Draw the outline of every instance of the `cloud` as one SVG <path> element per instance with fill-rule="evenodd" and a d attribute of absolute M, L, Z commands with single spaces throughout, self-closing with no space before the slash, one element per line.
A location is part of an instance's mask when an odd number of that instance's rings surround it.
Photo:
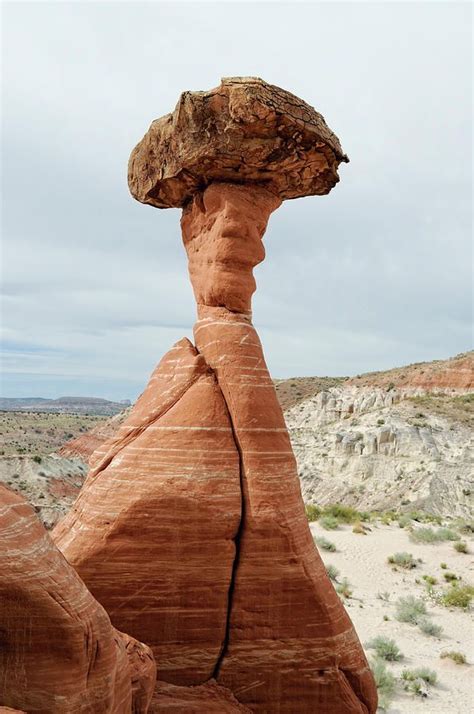
<path fill-rule="evenodd" d="M 470 6 L 460 3 L 116 3 L 12 3 L 4 5 L 3 122 L 3 294 L 2 327 L 5 339 L 2 391 L 9 396 L 85 394 L 133 399 L 156 362 L 175 340 L 190 333 L 195 311 L 179 229 L 179 211 L 157 211 L 132 201 L 126 185 L 127 156 L 153 119 L 173 109 L 181 90 L 215 87 L 221 76 L 255 74 L 293 91 L 321 110 L 352 160 L 341 168 L 341 182 L 329 196 L 286 202 L 271 218 L 265 241 L 268 258 L 256 271 L 259 288 L 254 301 L 254 315 L 273 375 L 350 374 L 426 359 L 443 358 L 468 348 L 471 335 L 471 201 Z"/>

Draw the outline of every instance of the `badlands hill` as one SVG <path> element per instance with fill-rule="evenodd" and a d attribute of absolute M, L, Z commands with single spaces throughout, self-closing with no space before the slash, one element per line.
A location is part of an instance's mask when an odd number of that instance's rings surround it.
<path fill-rule="evenodd" d="M 276 388 L 294 446 L 305 502 L 322 505 L 338 502 L 364 510 L 424 510 L 438 515 L 473 517 L 474 407 L 474 351 L 447 360 L 424 363 L 347 378 L 295 378 L 276 381 Z M 0 480 L 23 493 L 35 506 L 47 524 L 53 524 L 70 506 L 77 495 L 87 470 L 87 461 L 94 450 L 115 433 L 130 410 L 126 409 L 108 419 L 60 414 L 3 413 L 0 419 Z"/>

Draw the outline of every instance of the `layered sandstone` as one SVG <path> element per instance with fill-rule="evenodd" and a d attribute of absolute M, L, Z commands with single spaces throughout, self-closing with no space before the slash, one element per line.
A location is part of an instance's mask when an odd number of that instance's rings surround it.
<path fill-rule="evenodd" d="M 94 455 L 91 472 L 74 507 L 54 531 L 55 542 L 109 614 L 114 625 L 147 642 L 154 650 L 162 679 L 182 685 L 203 683 L 212 676 L 225 639 L 230 585 L 236 549 L 235 540 L 241 516 L 241 497 L 239 459 L 227 408 L 214 374 L 189 341 L 184 339 L 175 345 L 161 361 L 143 394 L 113 440 L 104 444 Z"/>
<path fill-rule="evenodd" d="M 182 687 L 159 681 L 150 707 L 149 714 L 197 714 L 250 714 L 251 710 L 239 703 L 229 690 L 217 684 L 212 678 L 206 684 L 189 687 Z"/>
<path fill-rule="evenodd" d="M 0 600 L 2 604 L 0 611 L 0 703 L 14 709 L 43 714 L 77 714 L 81 713 L 108 714 L 146 714 L 152 697 L 156 675 L 156 666 L 149 648 L 114 629 L 106 612 L 92 597 L 77 574 L 54 545 L 29 505 L 6 487 L 0 486 Z"/>

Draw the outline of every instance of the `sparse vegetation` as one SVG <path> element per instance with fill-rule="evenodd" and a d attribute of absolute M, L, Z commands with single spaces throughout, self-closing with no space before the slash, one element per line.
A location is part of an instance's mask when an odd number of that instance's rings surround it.
<path fill-rule="evenodd" d="M 440 568 L 444 570 L 445 568 L 446 570 L 448 566 L 447 565 L 445 562 L 441 562 L 443 563 L 440 563 Z"/>
<path fill-rule="evenodd" d="M 453 543 L 453 546 L 455 550 L 456 551 L 463 554 L 467 554 L 469 552 L 467 543 L 464 541 L 458 541 Z"/>
<path fill-rule="evenodd" d="M 321 509 L 317 506 L 313 504 L 306 504 L 305 506 L 305 510 L 308 522 L 312 522 L 317 521 L 321 513 Z"/>
<path fill-rule="evenodd" d="M 416 567 L 416 562 L 411 554 L 406 552 L 400 552 L 392 555 L 388 557 L 388 563 L 405 569 L 412 569 Z"/>
<path fill-rule="evenodd" d="M 326 571 L 329 577 L 333 582 L 337 581 L 338 575 L 339 577 L 340 572 L 334 565 L 330 564 L 329 564 L 327 565 L 326 566 Z"/>
<path fill-rule="evenodd" d="M 436 585 L 438 581 L 437 580 L 435 577 L 428 575 L 423 575 L 422 578 L 426 583 L 428 586 L 432 586 Z"/>
<path fill-rule="evenodd" d="M 337 530 L 339 526 L 339 521 L 334 517 L 329 515 L 325 515 L 319 518 L 319 525 L 326 530 Z"/>
<path fill-rule="evenodd" d="M 410 540 L 415 543 L 432 544 L 447 541 L 453 541 L 458 540 L 459 536 L 456 532 L 448 528 L 439 528 L 436 530 L 430 527 L 421 527 L 410 532 Z"/>
<path fill-rule="evenodd" d="M 383 591 L 385 592 L 381 592 L 377 593 L 377 598 L 385 602 L 389 602 L 390 600 L 390 593 L 387 591 Z"/>
<path fill-rule="evenodd" d="M 323 536 L 319 536 L 314 539 L 317 545 L 323 550 L 330 552 L 336 552 L 337 549 L 335 544 L 327 539 Z"/>
<path fill-rule="evenodd" d="M 445 659 L 447 658 L 452 660 L 458 665 L 462 665 L 467 664 L 467 660 L 465 655 L 461 652 L 457 651 L 445 651 L 440 654 L 440 659 Z"/>
<path fill-rule="evenodd" d="M 367 533 L 366 529 L 363 524 L 359 521 L 356 521 L 353 526 L 352 531 L 353 533 L 358 534 L 367 535 Z"/>
<path fill-rule="evenodd" d="M 436 624 L 431 620 L 427 617 L 420 617 L 417 621 L 417 625 L 422 632 L 427 635 L 439 638 L 442 634 L 443 630 L 442 626 Z"/>
<path fill-rule="evenodd" d="M 442 595 L 440 599 L 441 604 L 447 607 L 456 607 L 466 609 L 469 607 L 474 596 L 474 587 L 470 585 L 461 586 L 454 582 L 453 585 L 446 590 Z"/>
<path fill-rule="evenodd" d="M 450 572 L 446 572 L 442 575 L 444 575 L 445 582 L 446 581 L 451 583 L 459 580 L 461 578 L 454 573 Z"/>
<path fill-rule="evenodd" d="M 437 682 L 437 675 L 435 671 L 425 667 L 421 667 L 412 670 L 408 669 L 403 670 L 401 677 L 402 680 L 408 682 L 410 681 L 421 680 L 427 684 L 434 686 Z"/>
<path fill-rule="evenodd" d="M 427 615 L 426 606 L 423 600 L 418 599 L 411 595 L 399 598 L 396 603 L 396 609 L 395 616 L 398 621 L 413 624 L 417 624 L 420 618 Z"/>
<path fill-rule="evenodd" d="M 366 647 L 375 650 L 377 656 L 386 661 L 399 661 L 404 658 L 402 653 L 394 640 L 383 636 L 378 636 L 367 643 Z"/>
<path fill-rule="evenodd" d="M 352 597 L 352 591 L 350 583 L 348 579 L 345 576 L 341 581 L 341 582 L 337 584 L 336 588 L 336 592 L 341 596 L 348 599 Z"/>
<path fill-rule="evenodd" d="M 379 701 L 379 708 L 383 711 L 387 711 L 394 694 L 396 685 L 396 680 L 393 674 L 388 670 L 384 661 L 376 657 L 371 661 L 371 668 L 377 689 Z"/>

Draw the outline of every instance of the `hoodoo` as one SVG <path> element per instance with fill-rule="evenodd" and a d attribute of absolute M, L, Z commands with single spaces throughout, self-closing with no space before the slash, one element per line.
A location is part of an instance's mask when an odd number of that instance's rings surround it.
<path fill-rule="evenodd" d="M 256 287 L 252 269 L 265 258 L 262 240 L 270 215 L 285 199 L 327 194 L 338 181 L 338 165 L 347 158 L 321 115 L 295 96 L 256 78 L 228 78 L 210 92 L 184 92 L 174 112 L 156 121 L 132 153 L 129 166 L 129 188 L 136 199 L 159 208 L 182 207 L 182 233 L 199 317 L 194 328 L 195 347 L 183 339 L 164 357 L 117 437 L 101 446 L 75 506 L 53 533 L 57 544 L 110 615 L 113 624 L 153 647 L 161 679 L 172 685 L 202 685 L 213 678 L 231 692 L 239 704 L 258 714 L 367 714 L 377 711 L 376 687 L 354 628 L 330 581 L 315 546 L 305 516 L 295 462 L 284 420 L 252 320 L 251 299 Z"/>

